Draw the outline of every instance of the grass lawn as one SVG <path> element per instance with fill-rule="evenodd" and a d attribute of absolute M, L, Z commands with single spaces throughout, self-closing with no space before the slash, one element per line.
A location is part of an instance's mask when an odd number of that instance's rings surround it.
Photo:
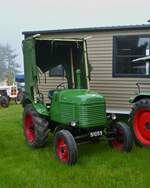
<path fill-rule="evenodd" d="M 42 149 L 34 150 L 27 146 L 24 140 L 21 121 L 22 117 L 22 106 L 17 106 L 12 104 L 9 108 L 5 109 L 0 108 L 0 188 L 37 188 L 54 188 L 52 187 L 61 188 L 100 188 L 130 188 L 134 187 L 139 188 L 150 188 L 150 150 L 147 148 L 142 148 L 134 147 L 130 154 L 120 153 L 110 148 L 106 142 L 102 142 L 95 144 L 90 144 L 79 146 L 79 159 L 77 164 L 71 167 L 64 164 L 57 160 L 53 151 L 52 136 L 50 136 L 48 146 Z"/>

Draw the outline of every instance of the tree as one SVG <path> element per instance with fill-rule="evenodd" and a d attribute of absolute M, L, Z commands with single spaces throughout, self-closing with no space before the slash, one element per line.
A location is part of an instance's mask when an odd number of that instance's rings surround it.
<path fill-rule="evenodd" d="M 4 46 L 0 45 L 0 81 L 4 81 L 2 80 L 7 79 L 8 84 L 10 85 L 14 82 L 15 78 L 15 73 L 17 73 L 18 72 L 17 67 L 18 69 L 18 64 L 16 62 L 16 58 L 17 56 L 14 51 L 9 44 L 8 44 Z"/>
<path fill-rule="evenodd" d="M 4 46 L 0 45 L 0 81 L 3 81 L 5 78 L 7 70 L 7 65 L 5 61 L 5 50 Z"/>

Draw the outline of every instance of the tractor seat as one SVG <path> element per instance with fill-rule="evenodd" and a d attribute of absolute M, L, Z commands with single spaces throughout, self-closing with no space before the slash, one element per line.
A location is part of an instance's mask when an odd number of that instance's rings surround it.
<path fill-rule="evenodd" d="M 49 90 L 48 93 L 48 98 L 51 99 L 52 99 L 53 95 L 56 90 Z"/>

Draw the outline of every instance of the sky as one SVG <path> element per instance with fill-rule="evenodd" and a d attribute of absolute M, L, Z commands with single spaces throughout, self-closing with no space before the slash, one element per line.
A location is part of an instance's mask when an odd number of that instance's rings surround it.
<path fill-rule="evenodd" d="M 22 66 L 23 62 L 22 57 L 21 43 L 23 39 L 22 32 L 30 30 L 44 30 L 72 28 L 92 27 L 109 26 L 124 25 L 147 24 L 147 22 L 150 18 L 150 0 L 4 0 L 0 0 L 0 44 L 10 44 L 15 51 L 18 55 L 17 62 Z"/>

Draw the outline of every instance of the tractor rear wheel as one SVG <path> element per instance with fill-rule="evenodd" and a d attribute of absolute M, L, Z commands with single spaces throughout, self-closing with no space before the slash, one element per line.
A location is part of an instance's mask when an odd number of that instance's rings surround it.
<path fill-rule="evenodd" d="M 132 148 L 133 144 L 133 138 L 129 127 L 125 123 L 119 122 L 115 122 L 111 127 L 110 129 L 112 133 L 112 138 L 113 139 L 109 140 L 109 144 L 114 148 L 120 151 L 126 152 L 130 152 Z"/>
<path fill-rule="evenodd" d="M 63 161 L 63 162 L 68 164 L 71 165 L 75 164 L 77 162 L 77 158 L 78 154 L 77 147 L 75 140 L 71 133 L 67 130 L 61 130 L 57 132 L 56 132 L 55 136 L 54 145 L 56 155 L 59 159 L 59 160 Z"/>
<path fill-rule="evenodd" d="M 150 146 L 150 99 L 144 98 L 146 99 L 142 99 L 136 102 L 133 107 L 130 116 L 130 122 L 134 138 L 135 138 L 135 143 L 140 146 Z"/>
<path fill-rule="evenodd" d="M 34 109 L 31 104 L 27 104 L 24 108 L 23 117 L 23 124 L 24 134 L 27 142 L 31 147 L 35 148 L 42 147 L 47 143 L 48 139 L 48 131 L 49 133 L 48 125 L 48 121 L 43 117 L 37 113 Z"/>

